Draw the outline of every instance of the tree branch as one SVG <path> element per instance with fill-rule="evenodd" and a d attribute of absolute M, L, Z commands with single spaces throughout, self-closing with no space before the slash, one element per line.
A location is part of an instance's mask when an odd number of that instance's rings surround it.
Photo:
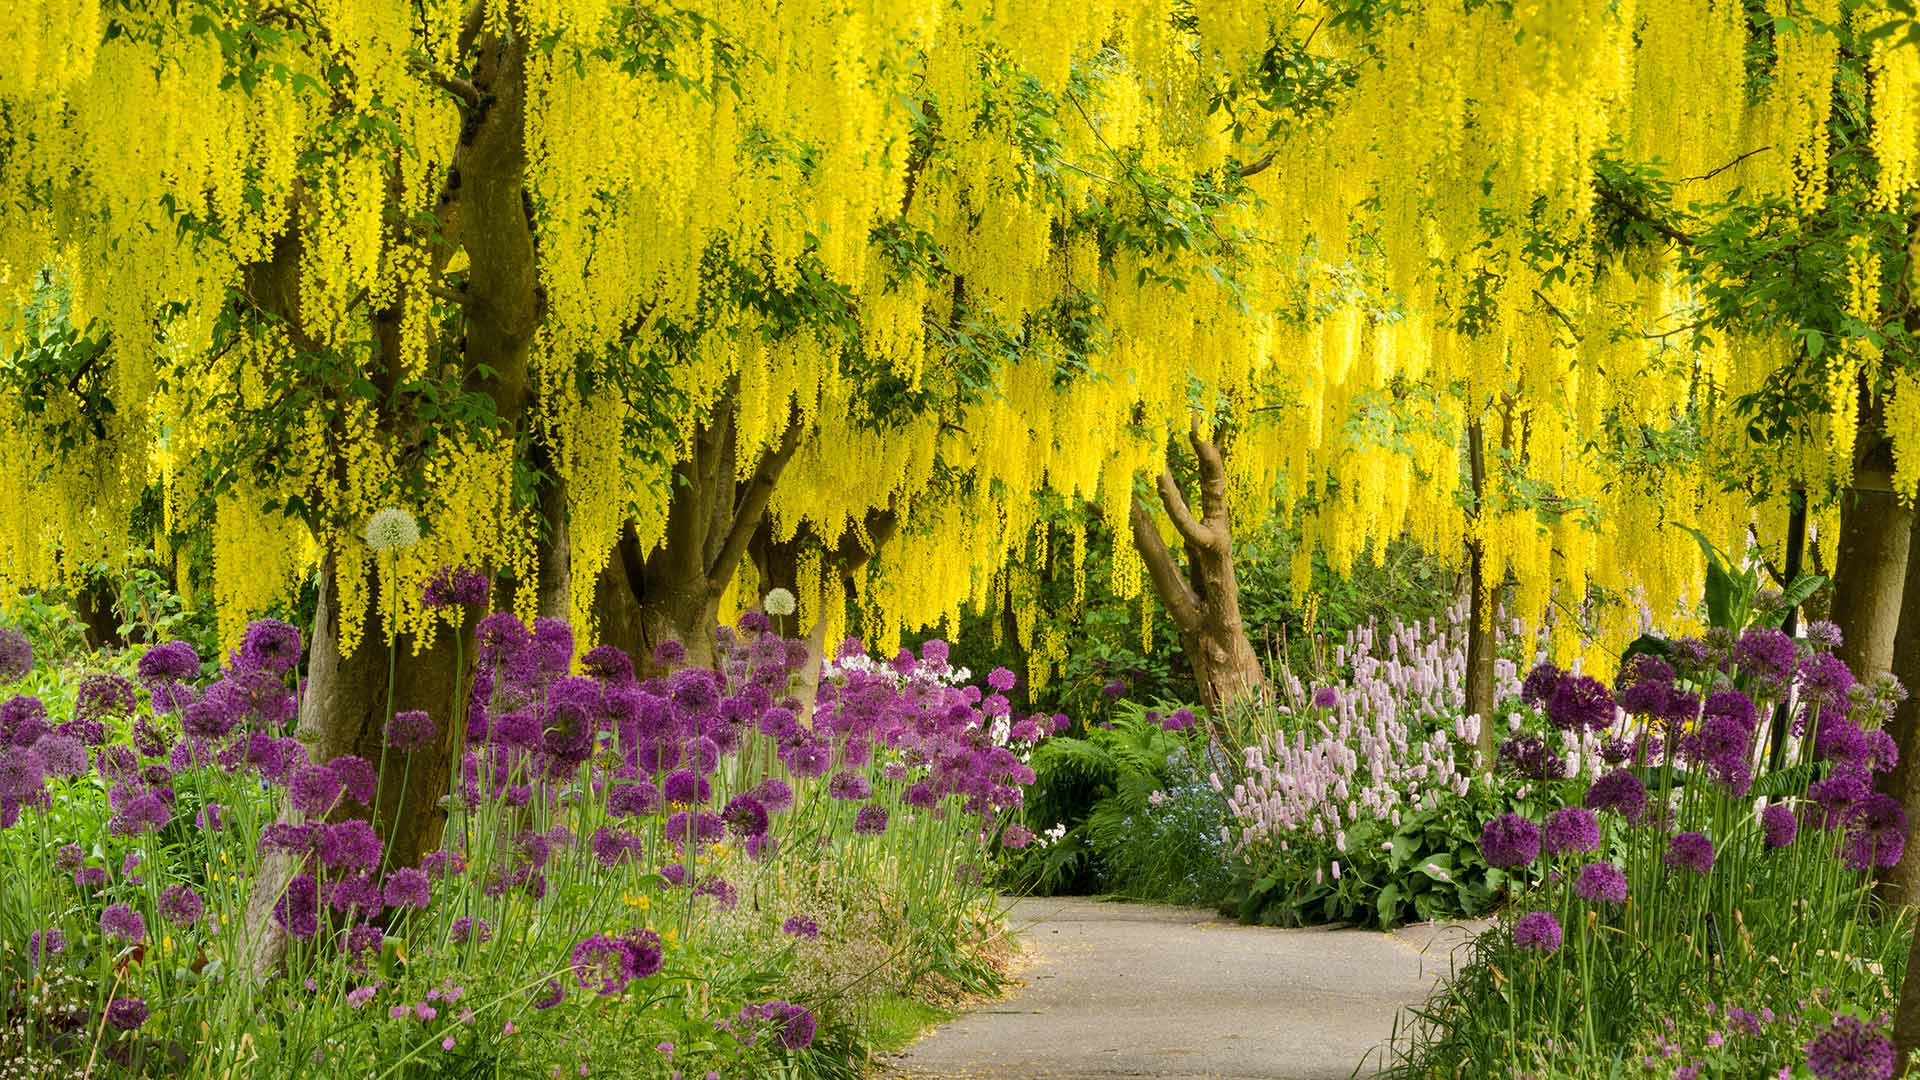
<path fill-rule="evenodd" d="M 801 424 L 797 417 L 790 421 L 778 445 L 766 452 L 754 474 L 739 493 L 726 537 L 706 573 L 709 592 L 716 596 L 725 590 L 761 519 L 780 475 L 799 447 L 802 437 Z"/>
<path fill-rule="evenodd" d="M 1131 500 L 1130 523 L 1136 548 L 1147 568 L 1156 593 L 1177 625 L 1184 629 L 1196 624 L 1200 614 L 1198 598 L 1180 575 L 1179 569 L 1153 521 L 1151 513 L 1137 492 Z"/>
<path fill-rule="evenodd" d="M 1201 481 L 1202 517 L 1215 544 L 1224 543 L 1229 535 L 1227 488 L 1227 474 L 1222 451 L 1212 437 L 1201 432 L 1197 415 L 1190 420 L 1189 439 L 1195 452 Z"/>
<path fill-rule="evenodd" d="M 1207 526 L 1195 519 L 1170 470 L 1163 470 L 1156 479 L 1156 485 L 1162 502 L 1176 529 L 1187 542 L 1197 547 L 1210 547 L 1213 542 L 1212 532 Z"/>

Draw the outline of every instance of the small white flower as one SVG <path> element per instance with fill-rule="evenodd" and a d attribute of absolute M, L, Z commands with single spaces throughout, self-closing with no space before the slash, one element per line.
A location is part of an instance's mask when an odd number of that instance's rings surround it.
<path fill-rule="evenodd" d="M 397 508 L 384 508 L 374 513 L 369 519 L 365 527 L 364 538 L 367 545 L 378 552 L 414 546 L 420 539 L 418 522 L 409 512 Z"/>
<path fill-rule="evenodd" d="M 763 602 L 764 611 L 769 615 L 786 616 L 794 614 L 797 608 L 795 594 L 784 588 L 777 587 L 766 593 Z"/>

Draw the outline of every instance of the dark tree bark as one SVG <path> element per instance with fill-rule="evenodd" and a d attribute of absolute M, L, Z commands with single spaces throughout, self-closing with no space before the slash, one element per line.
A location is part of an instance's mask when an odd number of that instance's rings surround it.
<path fill-rule="evenodd" d="M 1242 699 L 1264 696 L 1268 690 L 1264 670 L 1247 636 L 1240 616 L 1227 499 L 1227 478 L 1222 450 L 1214 439 L 1202 433 L 1196 419 L 1188 433 L 1199 471 L 1201 514 L 1197 519 L 1170 470 L 1163 470 L 1156 481 L 1159 498 L 1181 539 L 1187 564 L 1184 575 L 1156 527 L 1150 508 L 1137 492 L 1132 499 L 1130 518 L 1134 542 L 1147 568 L 1152 586 L 1176 626 L 1183 652 L 1193 669 L 1202 704 L 1215 713 Z"/>
<path fill-rule="evenodd" d="M 1899 623 L 1892 665 L 1893 674 L 1910 692 L 1897 709 L 1889 729 L 1900 751 L 1895 767 L 1879 778 L 1879 790 L 1901 801 L 1911 821 L 1920 822 L 1920 730 L 1920 536 L 1908 545 L 1907 571 L 1902 590 Z M 1920 851 L 1912 851 L 1895 866 L 1880 871 L 1876 889 L 1881 899 L 1892 906 L 1920 904 Z M 1916 522 L 1915 531 L 1920 533 L 1920 522 Z"/>
<path fill-rule="evenodd" d="M 641 670 L 650 668 L 653 648 L 665 640 L 677 640 L 685 647 L 688 663 L 705 666 L 714 663 L 713 632 L 720 601 L 760 524 L 777 480 L 797 449 L 802 435 L 798 421 L 791 422 L 777 445 L 763 454 L 754 472 L 745 481 L 735 482 L 734 416 L 724 402 L 712 417 L 696 429 L 691 455 L 674 469 L 665 540 L 653 552 L 643 552 L 632 526 L 625 527 L 612 557 L 595 582 L 595 606 L 601 641 L 627 650 Z"/>
<path fill-rule="evenodd" d="M 897 515 L 892 509 L 868 510 L 863 522 L 863 537 L 847 532 L 835 548 L 822 551 L 822 596 L 801 597 L 797 576 L 801 555 L 811 547 L 821 546 L 805 526 L 790 540 L 776 542 L 765 522 L 757 531 L 749 551 L 765 588 L 780 587 L 793 591 L 802 602 L 819 611 L 827 602 L 853 599 L 856 594 L 855 574 L 866 565 L 897 530 Z M 819 677 L 825 658 L 827 619 L 817 617 L 804 630 L 809 658 L 797 676 L 795 695 L 799 702 L 796 715 L 810 716 L 817 698 Z M 776 623 L 776 628 L 791 637 L 799 627 Z"/>
<path fill-rule="evenodd" d="M 443 627 L 431 647 L 415 651 L 412 637 L 401 635 L 393 650 L 393 710 L 419 709 L 431 714 L 440 732 L 437 744 L 409 752 L 383 750 L 388 712 L 389 652 L 378 635 L 381 596 L 372 589 L 362 616 L 367 635 L 352 653 L 343 653 L 332 560 L 322 567 L 315 618 L 308 650 L 307 692 L 302 700 L 295 737 L 307 745 L 312 762 L 323 763 L 346 754 L 358 755 L 380 768 L 378 815 L 351 803 L 336 811 L 332 821 L 358 816 L 371 820 L 386 844 L 386 868 L 414 867 L 440 843 L 445 816 L 438 802 L 447 792 L 457 724 L 454 709 L 466 674 L 457 669 L 455 636 L 468 630 Z M 271 915 L 290 878 L 301 871 L 297 862 L 282 855 L 266 859 L 249 901 L 247 951 L 252 972 L 264 976 L 277 967 L 285 951 L 286 938 Z"/>
<path fill-rule="evenodd" d="M 467 291 L 463 298 L 465 384 L 491 397 L 508 438 L 519 424 L 530 396 L 528 349 L 543 313 L 525 192 L 525 39 L 483 33 L 484 3 L 475 2 L 466 17 L 458 49 L 459 58 L 473 56 L 472 83 L 477 89 L 455 150 L 450 180 L 436 212 L 443 231 L 435 271 L 459 248 L 469 255 Z M 361 615 L 367 633 L 353 654 L 342 653 L 332 558 L 322 567 L 320 595 L 309 650 L 308 683 L 296 730 L 316 763 L 354 752 L 381 767 L 378 829 L 388 842 L 387 867 L 412 866 L 439 841 L 444 816 L 437 801 L 445 793 L 457 699 L 463 675 L 455 670 L 453 636 L 442 632 L 433 647 L 416 653 L 408 636 L 398 639 L 394 684 L 394 710 L 424 709 L 442 730 L 440 746 L 410 754 L 382 754 L 387 714 L 389 657 L 376 583 Z M 278 238 L 268 261 L 245 268 L 246 297 L 261 310 L 279 319 L 297 349 L 324 352 L 302 321 L 299 299 L 303 239 L 297 223 Z M 255 883 L 249 904 L 246 953 L 249 970 L 263 976 L 280 965 L 286 938 L 270 916 L 296 866 L 285 859 L 269 859 Z M 400 377 L 399 310 L 374 312 L 375 357 L 371 376 L 377 386 L 390 393 Z M 406 416 L 383 415 L 404 460 L 423 434 Z"/>
<path fill-rule="evenodd" d="M 1863 682 L 1893 669 L 1895 636 L 1900 626 L 1902 597 L 1915 514 L 1890 491 L 1856 486 L 1843 507 L 1835 566 L 1832 617 L 1842 632 L 1842 643 L 1836 652 Z"/>

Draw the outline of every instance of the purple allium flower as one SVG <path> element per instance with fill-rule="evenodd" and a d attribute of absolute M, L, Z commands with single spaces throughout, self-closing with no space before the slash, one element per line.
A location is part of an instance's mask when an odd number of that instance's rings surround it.
<path fill-rule="evenodd" d="M 1851 870 L 1864 871 L 1897 865 L 1903 854 L 1908 824 L 1907 816 L 1897 799 L 1875 791 L 1847 808 L 1844 817 L 1847 837 L 1842 859 Z"/>
<path fill-rule="evenodd" d="M 378 784 L 378 773 L 372 763 L 357 755 L 347 754 L 334 758 L 326 766 L 342 783 L 346 797 L 364 806 L 371 807 L 375 800 Z"/>
<path fill-rule="evenodd" d="M 543 1010 L 550 1009 L 558 1005 L 565 999 L 565 989 L 558 979 L 550 979 L 532 1001 L 532 1006 L 537 1010 Z"/>
<path fill-rule="evenodd" d="M 0 683 L 12 683 L 21 681 L 32 671 L 34 659 L 34 652 L 30 641 L 21 630 L 10 626 L 0 626 Z"/>
<path fill-rule="evenodd" d="M 1007 825 L 1002 835 L 1001 841 L 1002 847 L 1011 850 L 1025 849 L 1035 837 L 1031 830 L 1020 824 L 1015 823 Z"/>
<path fill-rule="evenodd" d="M 622 685 L 632 682 L 634 675 L 634 665 L 627 653 L 615 646 L 602 644 L 589 650 L 582 656 L 582 669 L 590 677 L 603 683 Z"/>
<path fill-rule="evenodd" d="M 633 783 L 616 784 L 610 791 L 608 799 L 608 811 L 615 816 L 622 817 L 640 816 L 658 811 L 663 804 L 663 796 L 660 790 L 650 782 L 644 780 Z"/>
<path fill-rule="evenodd" d="M 68 945 L 64 932 L 56 928 L 33 931 L 29 936 L 27 955 L 30 964 L 37 966 L 42 963 L 44 958 L 63 953 Z"/>
<path fill-rule="evenodd" d="M 1740 672 L 1756 680 L 1770 691 L 1776 691 L 1784 687 L 1794 671 L 1797 653 L 1793 639 L 1778 630 L 1759 628 L 1746 630 L 1734 647 L 1732 661 Z"/>
<path fill-rule="evenodd" d="M 1815 752 L 1822 759 L 1839 762 L 1859 762 L 1867 756 L 1867 741 L 1865 733 L 1859 726 L 1848 720 L 1838 716 L 1824 718 L 1819 726 L 1815 739 Z"/>
<path fill-rule="evenodd" d="M 1837 825 L 1848 808 L 1867 797 L 1871 789 L 1864 772 L 1856 767 L 1842 767 L 1834 770 L 1827 778 L 1809 784 L 1807 797 L 1821 808 L 1822 814 L 1821 827 L 1830 829 Z"/>
<path fill-rule="evenodd" d="M 1544 781 L 1564 778 L 1567 771 L 1565 759 L 1553 750 L 1542 738 L 1529 734 L 1520 734 L 1505 740 L 1499 748 L 1498 757 L 1500 762 L 1515 774 L 1530 779 Z"/>
<path fill-rule="evenodd" d="M 204 905 L 201 896 L 189 886 L 175 885 L 165 889 L 158 895 L 157 908 L 160 915 L 177 926 L 189 926 L 198 921 L 203 913 Z"/>
<path fill-rule="evenodd" d="M 297 665 L 301 654 L 301 635 L 296 627 L 277 619 L 265 618 L 249 623 L 237 658 L 240 666 L 248 669 L 278 674 L 289 671 Z"/>
<path fill-rule="evenodd" d="M 424 870 L 416 868 L 402 868 L 392 872 L 388 877 L 383 892 L 384 905 L 390 908 L 405 908 L 423 909 L 429 906 L 431 899 L 431 886 L 428 876 Z"/>
<path fill-rule="evenodd" d="M 421 868 L 430 878 L 435 880 L 463 872 L 466 866 L 466 862 L 463 856 L 457 852 L 445 850 L 437 850 L 428 854 L 422 859 Z"/>
<path fill-rule="evenodd" d="M 330 868 L 345 869 L 371 869 L 380 863 L 383 845 L 370 823 L 359 819 L 351 819 L 331 825 L 319 825 L 315 827 L 316 851 L 321 863 Z"/>
<path fill-rule="evenodd" d="M 1743 692 L 1731 689 L 1714 691 L 1705 700 L 1702 714 L 1708 717 L 1727 717 L 1736 721 L 1750 733 L 1757 726 L 1757 714 L 1753 701 Z"/>
<path fill-rule="evenodd" d="M 1761 812 L 1760 819 L 1766 847 L 1778 849 L 1790 846 L 1796 838 L 1799 826 L 1797 816 L 1786 804 L 1771 804 Z"/>
<path fill-rule="evenodd" d="M 488 603 L 491 589 L 489 580 L 483 572 L 470 567 L 443 567 L 437 569 L 429 578 L 423 590 L 422 598 L 424 607 L 439 609 L 457 606 L 479 607 Z"/>
<path fill-rule="evenodd" d="M 1631 823 L 1637 823 L 1644 814 L 1647 806 L 1647 796 L 1644 785 L 1634 773 L 1624 769 L 1619 769 L 1597 778 L 1590 786 L 1584 797 L 1584 806 L 1596 812 L 1612 811 L 1620 814 Z"/>
<path fill-rule="evenodd" d="M 704 803 L 710 795 L 711 786 L 709 781 L 692 770 L 679 770 L 666 777 L 663 786 L 664 797 L 669 803 L 686 804 Z"/>
<path fill-rule="evenodd" d="M 1894 1047 L 1887 1038 L 1858 1018 L 1843 1015 L 1835 1018 L 1830 1027 L 1806 1045 L 1806 1064 L 1809 1071 L 1822 1080 L 1888 1080 L 1893 1074 L 1895 1063 Z"/>
<path fill-rule="evenodd" d="M 591 847 L 596 861 L 603 867 L 611 868 L 623 862 L 633 862 L 641 850 L 641 843 L 638 837 L 613 828 L 604 826 L 596 829 L 591 840 Z"/>
<path fill-rule="evenodd" d="M 1818 649 L 1830 650 L 1837 649 L 1842 643 L 1843 635 L 1838 625 L 1830 620 L 1815 620 L 1808 623 L 1805 629 L 1805 637 L 1809 644 Z"/>
<path fill-rule="evenodd" d="M 1831 653 L 1817 652 L 1801 661 L 1798 674 L 1801 698 L 1811 707 L 1818 709 L 1824 714 L 1830 711 L 1845 713 L 1848 702 L 1848 694 L 1855 684 L 1855 678 L 1845 662 Z"/>
<path fill-rule="evenodd" d="M 395 713 L 387 728 L 387 744 L 394 749 L 410 751 L 432 746 L 438 741 L 438 728 L 428 712 L 421 710 L 403 710 Z"/>
<path fill-rule="evenodd" d="M 137 699 L 133 685 L 119 675 L 105 674 L 93 674 L 83 679 L 76 694 L 75 715 L 81 719 L 99 721 L 130 716 L 137 706 Z"/>
<path fill-rule="evenodd" d="M 835 799 L 848 801 L 863 800 L 871 796 L 871 786 L 864 776 L 854 772 L 844 770 L 832 776 L 828 788 L 830 796 Z"/>
<path fill-rule="evenodd" d="M 137 668 L 140 681 L 150 688 L 160 684 L 189 681 L 198 678 L 201 668 L 201 659 L 188 643 L 181 641 L 170 641 L 156 645 L 141 656 Z"/>
<path fill-rule="evenodd" d="M 1565 731 L 1602 730 L 1612 725 L 1615 717 L 1615 704 L 1611 694 L 1605 685 L 1588 676 L 1565 675 L 1556 685 L 1545 706 L 1549 719 L 1557 728 Z"/>
<path fill-rule="evenodd" d="M 31 749 L 15 748 L 0 754 L 0 798 L 7 798 L 19 803 L 26 803 L 36 800 L 42 791 L 45 780 L 45 768 L 39 756 Z"/>
<path fill-rule="evenodd" d="M 1560 948 L 1563 938 L 1562 929 L 1555 915 L 1546 911 L 1533 911 L 1521 916 L 1514 924 L 1514 943 L 1517 948 L 1550 956 Z"/>
<path fill-rule="evenodd" d="M 652 653 L 654 665 L 661 668 L 675 667 L 686 662 L 686 653 L 684 647 L 680 642 L 669 639 L 656 645 Z"/>
<path fill-rule="evenodd" d="M 1004 693 L 1013 689 L 1017 682 L 1017 676 L 1010 670 L 1004 667 L 996 667 L 989 674 L 987 682 L 991 689 L 998 692 Z"/>
<path fill-rule="evenodd" d="M 1574 887 L 1577 895 L 1591 903 L 1619 904 L 1625 902 L 1628 890 L 1627 878 L 1621 868 L 1610 862 L 1599 861 L 1585 865 L 1577 876 Z"/>
<path fill-rule="evenodd" d="M 470 940 L 482 943 L 492 940 L 493 934 L 493 926 L 483 919 L 477 920 L 470 917 L 462 916 L 454 920 L 450 927 L 449 936 L 452 943 L 458 945 L 466 945 Z"/>
<path fill-rule="evenodd" d="M 109 1002 L 106 1012 L 107 1022 L 114 1028 L 124 1031 L 132 1031 L 141 1027 L 146 1021 L 149 1015 L 147 1006 L 141 998 L 116 998 Z"/>
<path fill-rule="evenodd" d="M 78 739 L 62 734 L 50 734 L 38 740 L 30 752 L 38 756 L 47 775 L 64 779 L 72 779 L 85 773 L 88 768 L 88 753 L 86 748 Z"/>
<path fill-rule="evenodd" d="M 804 916 L 797 915 L 787 918 L 782 926 L 782 931 L 790 936 L 812 940 L 818 938 L 820 932 L 817 923 L 812 919 Z"/>
<path fill-rule="evenodd" d="M 640 929 L 623 934 L 620 939 L 621 946 L 629 953 L 634 978 L 648 978 L 662 970 L 664 963 L 664 953 L 659 936 L 651 929 Z"/>
<path fill-rule="evenodd" d="M 862 806 L 856 815 L 853 828 L 856 834 L 873 836 L 883 834 L 887 827 L 889 815 L 887 809 L 877 802 L 869 802 Z"/>
<path fill-rule="evenodd" d="M 768 811 L 762 802 L 752 794 L 737 796 L 727 803 L 722 815 L 731 831 L 741 837 L 763 834 L 767 831 L 770 821 Z"/>
<path fill-rule="evenodd" d="M 1322 709 L 1331 709 L 1339 705 L 1339 692 L 1334 688 L 1329 686 L 1316 689 L 1311 696 L 1310 703 L 1313 708 Z"/>
<path fill-rule="evenodd" d="M 1563 673 L 1558 667 L 1550 663 L 1542 663 L 1535 666 L 1528 674 L 1522 684 L 1521 697 L 1528 704 L 1538 708 L 1544 708 L 1562 677 Z"/>
<path fill-rule="evenodd" d="M 331 810 L 344 790 L 344 783 L 333 770 L 325 766 L 308 766 L 296 772 L 289 785 L 290 802 L 294 809 L 310 817 L 322 817 Z"/>
<path fill-rule="evenodd" d="M 634 977 L 634 964 L 632 955 L 617 938 L 610 935 L 594 935 L 578 942 L 571 951 L 570 959 L 579 987 L 595 989 L 600 996 L 610 996 L 623 992 Z"/>
<path fill-rule="evenodd" d="M 930 783 L 923 781 L 917 781 L 908 785 L 902 796 L 902 801 L 908 805 L 921 809 L 930 809 L 938 803 L 939 796 Z"/>
<path fill-rule="evenodd" d="M 1543 849 L 1548 856 L 1564 853 L 1589 853 L 1597 850 L 1601 840 L 1599 824 L 1592 811 L 1579 807 L 1564 807 L 1548 815 L 1543 832 Z"/>
<path fill-rule="evenodd" d="M 99 922 L 102 932 L 108 937 L 127 941 L 133 944 L 140 944 L 146 937 L 146 928 L 144 918 L 124 903 L 110 904 L 103 912 Z"/>
<path fill-rule="evenodd" d="M 784 759 L 790 772 L 798 778 L 811 779 L 825 775 L 832 766 L 832 748 L 814 738 L 787 749 Z"/>
<path fill-rule="evenodd" d="M 1480 849 L 1489 866 L 1505 868 L 1529 866 L 1539 855 L 1541 840 L 1540 830 L 1533 822 L 1515 813 L 1506 813 L 1489 820 L 1483 827 L 1480 838 Z"/>
<path fill-rule="evenodd" d="M 1667 866 L 1706 875 L 1711 869 L 1715 860 L 1715 849 L 1710 839 L 1705 834 L 1695 831 L 1681 832 L 1672 838 L 1663 859 Z"/>

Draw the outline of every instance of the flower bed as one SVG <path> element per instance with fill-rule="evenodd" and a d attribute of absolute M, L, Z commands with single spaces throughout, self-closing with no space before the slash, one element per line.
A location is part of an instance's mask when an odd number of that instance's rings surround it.
<path fill-rule="evenodd" d="M 720 671 L 683 667 L 671 642 L 655 656 L 664 674 L 640 680 L 627 656 L 605 646 L 587 651 L 573 675 L 574 640 L 565 623 L 493 614 L 478 622 L 474 683 L 465 716 L 391 715 L 381 762 L 348 755 L 318 762 L 290 733 L 298 708 L 299 632 L 284 623 L 259 621 L 217 671 L 177 641 L 147 650 L 133 671 L 62 680 L 35 672 L 43 696 L 13 695 L 0 711 L 0 1058 L 15 1075 L 324 1073 L 693 1076 L 847 1075 L 863 1054 L 863 1010 L 888 992 L 991 988 L 999 978 L 987 950 L 999 927 L 983 875 L 993 838 L 1033 774 L 991 731 L 1009 711 L 1010 672 L 994 671 L 986 689 L 954 684 L 939 641 L 883 665 L 858 664 L 850 642 L 808 717 L 790 694 L 806 648 L 772 634 L 759 614 L 719 631 Z M 414 866 L 394 865 L 375 806 L 404 788 L 376 782 L 452 742 L 443 841 Z M 0 686 L 29 676 L 15 638 L 0 636 Z M 285 958 L 256 975 L 263 940 L 284 938 Z M 1021 722 L 1013 738 L 1039 739 L 1037 725 Z"/>

